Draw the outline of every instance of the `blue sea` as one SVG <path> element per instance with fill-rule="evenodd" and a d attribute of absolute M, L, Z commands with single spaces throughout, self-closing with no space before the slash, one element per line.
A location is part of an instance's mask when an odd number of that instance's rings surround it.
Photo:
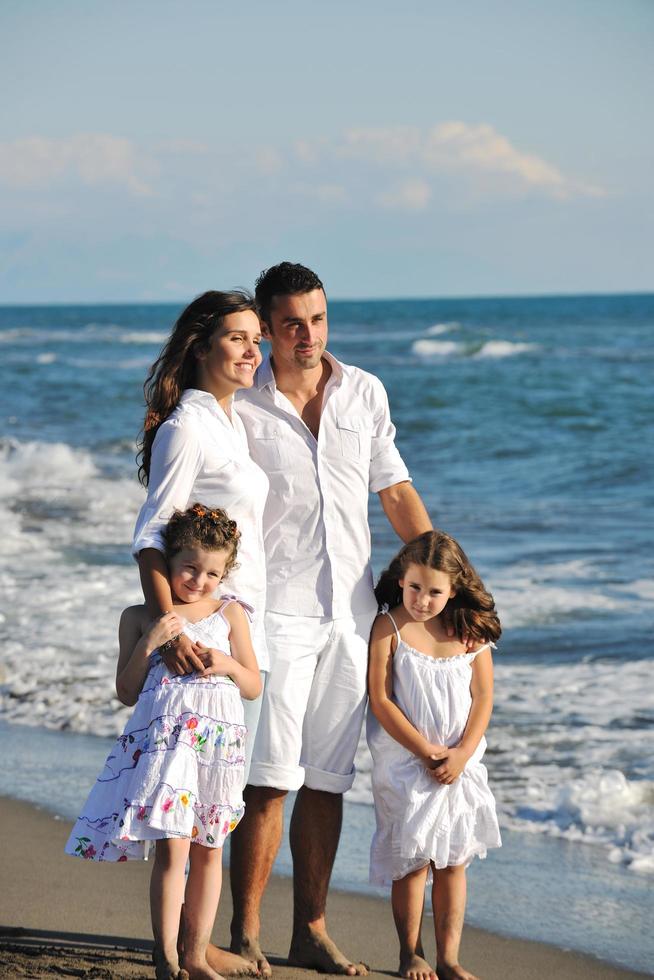
<path fill-rule="evenodd" d="M 654 969 L 651 896 L 654 883 L 654 685 L 651 681 L 654 585 L 653 470 L 654 294 L 531 298 L 329 302 L 330 348 L 335 355 L 379 375 L 388 391 L 400 449 L 436 524 L 458 537 L 495 597 L 505 631 L 496 658 L 496 700 L 486 760 L 498 803 L 506 847 L 471 869 L 470 921 L 487 928 L 576 948 L 640 970 Z M 3 792 L 36 802 L 68 818 L 74 817 L 106 753 L 108 737 L 121 731 L 127 711 L 113 695 L 117 620 L 122 607 L 140 599 L 137 571 L 129 556 L 130 534 L 144 494 L 136 479 L 135 441 L 143 416 L 142 383 L 182 305 L 0 307 L 0 557 L 0 730 L 5 749 L 0 760 Z M 366 890 L 367 841 L 372 827 L 369 755 L 361 743 L 335 880 L 342 887 Z M 398 546 L 375 498 L 370 501 L 374 567 L 379 571 Z M 286 851 L 277 867 L 289 871 Z"/>

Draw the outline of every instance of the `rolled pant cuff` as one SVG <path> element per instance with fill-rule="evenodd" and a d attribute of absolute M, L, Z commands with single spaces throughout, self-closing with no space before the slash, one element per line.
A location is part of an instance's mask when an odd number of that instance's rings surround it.
<path fill-rule="evenodd" d="M 292 791 L 299 789 L 304 784 L 304 769 L 300 767 L 286 767 L 252 761 L 248 781 L 249 785 Z"/>
<path fill-rule="evenodd" d="M 305 774 L 304 785 L 310 789 L 328 792 L 336 794 L 342 794 L 349 790 L 353 784 L 356 772 L 354 768 L 347 774 L 338 774 L 329 772 L 312 767 L 305 764 L 304 769 Z"/>

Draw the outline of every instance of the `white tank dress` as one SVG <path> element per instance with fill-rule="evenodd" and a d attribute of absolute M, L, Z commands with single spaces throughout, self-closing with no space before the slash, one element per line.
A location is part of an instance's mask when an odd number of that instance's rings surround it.
<path fill-rule="evenodd" d="M 371 845 L 370 880 L 376 884 L 388 884 L 432 863 L 438 869 L 458 865 L 468 865 L 474 856 L 485 857 L 488 849 L 501 846 L 494 798 L 488 786 L 486 767 L 481 762 L 487 745 L 484 737 L 461 774 L 451 785 L 441 785 L 429 775 L 422 761 L 389 735 L 369 709 L 367 725 L 367 738 L 373 760 L 372 785 L 376 818 L 376 831 Z M 489 643 L 475 651 L 447 658 L 434 658 L 416 650 L 403 641 L 391 614 L 387 613 L 396 631 L 397 645 L 393 658 L 393 700 L 421 734 L 433 744 L 456 746 L 463 735 L 472 703 L 470 688 L 473 660 Z"/>
<path fill-rule="evenodd" d="M 111 752 L 73 828 L 65 849 L 66 853 L 95 861 L 121 861 L 147 858 L 149 842 L 162 838 L 186 838 L 211 848 L 221 847 L 230 831 L 236 826 L 244 813 L 243 795 L 245 728 L 243 720 L 243 704 L 238 686 L 226 676 L 201 678 L 194 674 L 178 676 L 168 670 L 157 652 L 152 654 L 150 667 L 133 713 Z M 223 613 L 231 597 L 215 613 L 195 623 L 187 623 L 183 631 L 190 639 L 229 654 L 229 625 Z"/>

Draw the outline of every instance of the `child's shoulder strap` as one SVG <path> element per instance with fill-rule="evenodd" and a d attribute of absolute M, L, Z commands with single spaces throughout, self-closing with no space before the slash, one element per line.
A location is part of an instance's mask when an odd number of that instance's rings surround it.
<path fill-rule="evenodd" d="M 254 607 L 243 600 L 240 596 L 233 594 L 223 594 L 220 596 L 221 604 L 218 611 L 222 614 L 228 606 L 235 602 L 241 606 L 245 612 L 249 620 L 252 621 L 254 613 Z"/>
<path fill-rule="evenodd" d="M 381 613 L 387 616 L 390 620 L 395 630 L 397 644 L 399 644 L 401 641 L 400 633 L 395 620 L 391 613 L 390 613 L 388 605 L 384 604 L 381 609 Z"/>

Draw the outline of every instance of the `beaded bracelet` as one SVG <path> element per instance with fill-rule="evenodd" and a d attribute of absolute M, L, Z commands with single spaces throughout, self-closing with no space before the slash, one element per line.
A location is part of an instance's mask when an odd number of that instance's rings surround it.
<path fill-rule="evenodd" d="M 160 655 L 164 655 L 171 651 L 174 645 L 181 637 L 182 633 L 180 633 L 175 636 L 171 638 L 161 645 L 160 644 L 159 651 Z"/>

